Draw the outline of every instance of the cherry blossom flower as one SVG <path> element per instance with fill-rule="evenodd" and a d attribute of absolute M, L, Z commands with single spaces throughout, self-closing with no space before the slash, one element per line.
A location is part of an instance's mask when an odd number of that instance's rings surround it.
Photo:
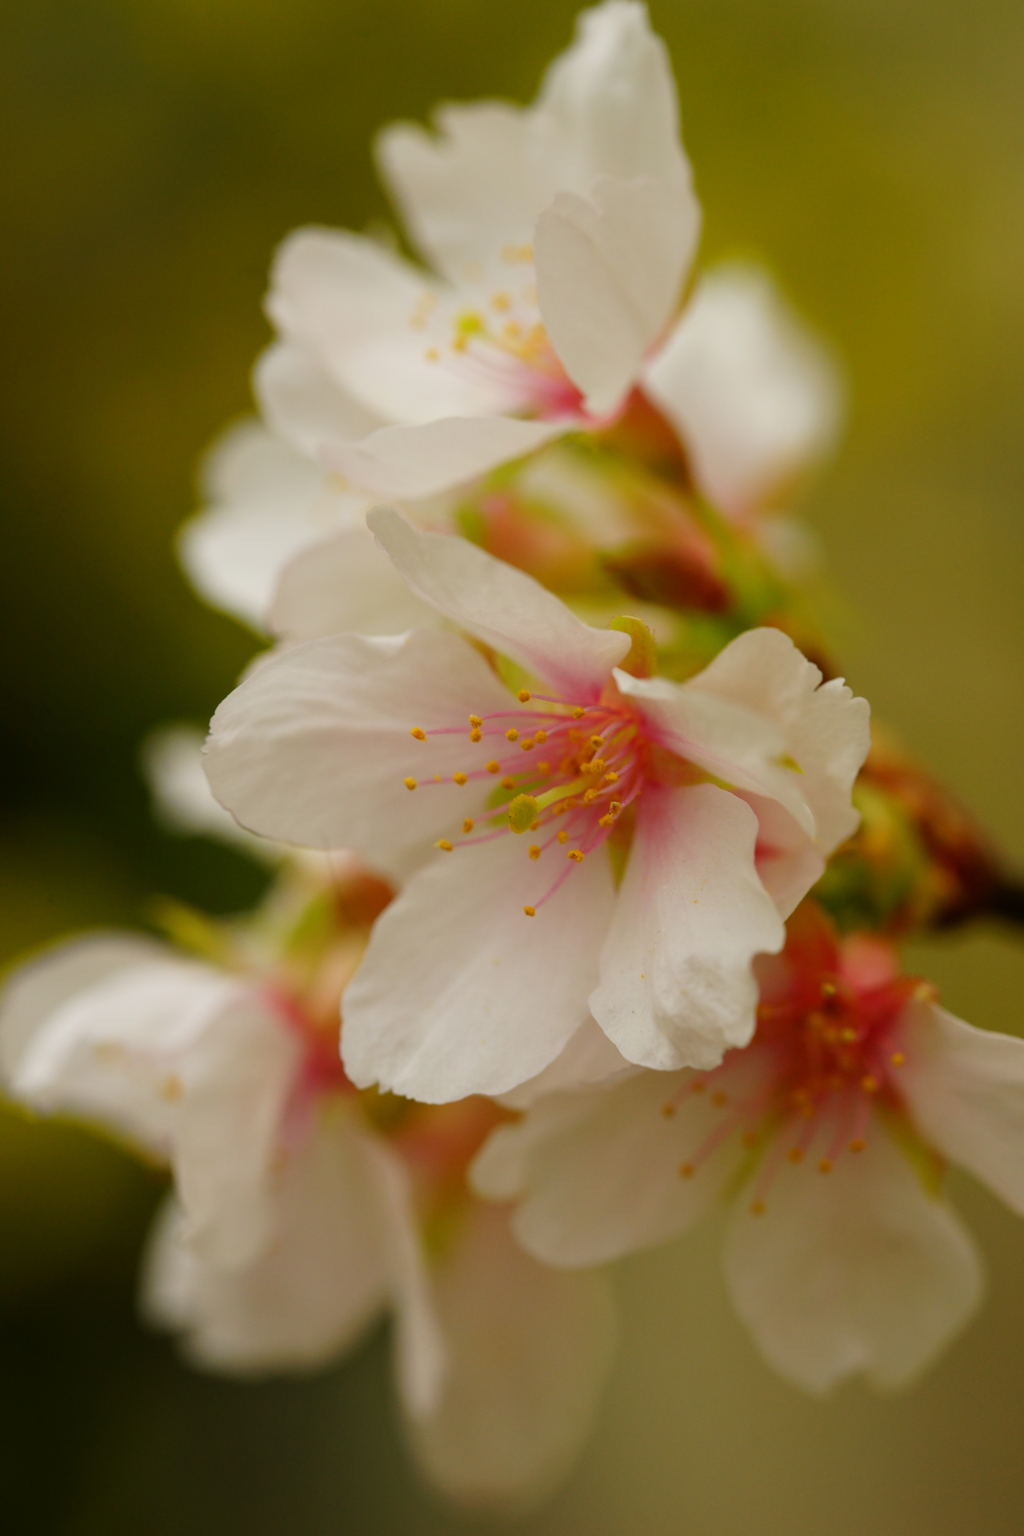
<path fill-rule="evenodd" d="M 435 272 L 419 269 L 372 239 L 318 229 L 298 231 L 284 244 L 275 264 L 267 310 L 282 339 L 261 361 L 256 382 L 266 417 L 274 431 L 372 493 L 390 497 L 428 496 L 533 450 L 564 431 L 603 424 L 620 410 L 676 311 L 699 233 L 700 215 L 679 136 L 675 89 L 665 48 L 651 32 L 644 7 L 629 0 L 609 0 L 580 16 L 574 45 L 550 67 L 535 105 L 523 110 L 495 101 L 441 108 L 432 135 L 412 125 L 395 124 L 380 137 L 379 163 L 415 243 Z"/>
<path fill-rule="evenodd" d="M 628 1060 L 653 1067 L 715 1066 L 728 1046 L 747 1043 L 754 1025 L 753 955 L 782 946 L 782 920 L 822 872 L 824 858 L 857 825 L 849 790 L 867 748 L 867 706 L 838 681 L 827 682 L 778 630 L 754 630 L 738 637 L 700 674 L 682 685 L 624 670 L 645 671 L 642 625 L 601 631 L 587 626 L 533 580 L 458 538 L 419 533 L 394 510 L 377 509 L 370 526 L 414 591 L 477 642 L 438 630 L 387 638 L 341 635 L 308 642 L 266 659 L 216 711 L 204 761 L 214 794 L 247 828 L 296 845 L 365 849 L 433 842 L 437 850 L 382 917 L 346 1001 L 345 1062 L 349 1076 L 431 1102 L 509 1090 L 547 1068 L 590 1014 Z M 509 659 L 511 689 L 480 652 Z"/>
<path fill-rule="evenodd" d="M 175 1189 L 157 1219 L 145 1266 L 143 1308 L 154 1323 L 177 1331 L 192 1362 L 215 1371 L 244 1375 L 315 1368 L 354 1346 L 384 1309 L 395 1314 L 395 1374 L 414 1449 L 428 1476 L 454 1496 L 472 1501 L 518 1500 L 545 1490 L 563 1472 L 586 1436 L 609 1359 L 612 1324 L 605 1276 L 562 1274 L 537 1263 L 509 1236 L 508 1213 L 473 1200 L 464 1182 L 465 1165 L 502 1112 L 481 1098 L 435 1108 L 352 1088 L 338 1054 L 338 996 L 362 954 L 369 922 L 389 893 L 350 862 L 331 892 L 292 891 L 242 931 L 209 923 L 210 948 L 224 947 L 221 963 L 206 963 L 133 935 L 97 935 L 64 945 L 16 973 L 0 1001 L 0 1054 L 10 1092 L 39 1110 L 72 1113 L 119 1133 L 172 1167 Z"/>
<path fill-rule="evenodd" d="M 862 935 L 841 941 L 810 901 L 794 914 L 784 954 L 757 960 L 762 993 L 754 1042 L 711 1072 L 637 1073 L 595 1088 L 555 1094 L 536 1102 L 518 1125 L 497 1129 L 474 1165 L 475 1185 L 496 1199 L 520 1198 L 513 1229 L 529 1251 L 551 1264 L 594 1265 L 681 1233 L 723 1196 L 733 1202 L 725 1242 L 725 1273 L 733 1302 L 769 1363 L 810 1392 L 823 1392 L 850 1374 L 863 1373 L 882 1388 L 902 1385 L 924 1366 L 969 1318 L 982 1292 L 981 1264 L 969 1234 L 939 1194 L 946 1157 L 974 1173 L 1024 1215 L 1024 1041 L 972 1028 L 938 1007 L 932 987 L 899 975 L 893 951 L 882 940 Z"/>

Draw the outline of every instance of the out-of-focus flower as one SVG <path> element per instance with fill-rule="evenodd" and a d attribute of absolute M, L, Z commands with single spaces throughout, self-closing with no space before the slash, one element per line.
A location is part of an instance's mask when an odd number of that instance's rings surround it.
<path fill-rule="evenodd" d="M 577 41 L 551 66 L 536 103 L 526 110 L 491 101 L 439 110 L 433 136 L 411 125 L 394 125 L 379 140 L 379 161 L 415 242 L 439 276 L 417 268 L 370 239 L 320 230 L 299 231 L 286 242 L 275 265 L 268 309 L 282 339 L 262 360 L 256 383 L 269 422 L 280 434 L 368 491 L 390 497 L 427 496 L 533 450 L 566 430 L 603 424 L 621 408 L 674 315 L 699 234 L 700 216 L 679 134 L 675 90 L 665 48 L 649 29 L 645 9 L 631 0 L 610 0 L 579 17 Z"/>
<path fill-rule="evenodd" d="M 824 857 L 856 826 L 849 789 L 867 747 L 867 705 L 837 680 L 827 684 L 781 632 L 761 629 L 739 637 L 703 672 L 683 685 L 648 676 L 644 628 L 623 620 L 628 632 L 591 629 L 530 578 L 457 538 L 418 533 L 395 511 L 378 509 L 370 525 L 413 589 L 479 644 L 437 630 L 384 639 L 347 635 L 309 642 L 267 660 L 218 708 L 204 760 L 214 793 L 246 826 L 296 845 L 398 846 L 435 839 L 441 853 L 416 874 L 378 924 L 364 965 L 348 996 L 344 1060 L 352 1078 L 434 1101 L 507 1091 L 546 1068 L 590 1012 L 628 1060 L 659 1068 L 717 1064 L 726 1046 L 746 1044 L 753 1029 L 756 989 L 749 966 L 754 953 L 781 947 L 782 920 L 822 872 Z M 478 647 L 512 660 L 509 689 Z"/>
<path fill-rule="evenodd" d="M 145 1269 L 143 1305 L 152 1320 L 181 1333 L 188 1356 L 210 1369 L 243 1374 L 312 1368 L 351 1348 L 384 1309 L 394 1310 L 396 1375 L 414 1446 L 428 1475 L 454 1495 L 472 1500 L 515 1499 L 543 1490 L 562 1473 L 586 1434 L 609 1357 L 611 1324 L 605 1276 L 566 1276 L 537 1263 L 511 1240 L 506 1213 L 473 1200 L 464 1169 L 502 1112 L 481 1098 L 436 1108 L 353 1089 L 338 1058 L 339 996 L 360 958 L 370 923 L 391 893 L 351 862 L 331 890 L 300 881 L 245 926 L 207 922 L 206 948 L 220 963 L 205 963 L 138 936 L 100 934 L 61 947 L 15 974 L 0 1002 L 0 1051 L 10 1091 L 39 1110 L 76 1114 L 120 1133 L 172 1167 L 175 1188 L 156 1224 Z"/>
<path fill-rule="evenodd" d="M 595 1265 L 683 1231 L 723 1195 L 734 1200 L 724 1249 L 726 1275 L 733 1302 L 766 1357 L 781 1373 L 811 1391 L 824 1391 L 846 1376 L 862 1372 L 880 1386 L 898 1386 L 919 1371 L 966 1321 L 981 1295 L 981 1268 L 972 1239 L 938 1192 L 944 1157 L 965 1166 L 1024 1215 L 1024 1041 L 971 1028 L 939 1008 L 929 986 L 898 975 L 894 953 L 883 941 L 863 935 L 841 940 L 810 901 L 793 914 L 785 952 L 758 960 L 761 997 L 755 1041 L 712 1072 L 638 1073 L 609 1085 L 543 1098 L 516 1125 L 497 1129 L 474 1165 L 476 1187 L 500 1200 L 521 1199 L 513 1230 L 531 1252 L 553 1264 Z"/>

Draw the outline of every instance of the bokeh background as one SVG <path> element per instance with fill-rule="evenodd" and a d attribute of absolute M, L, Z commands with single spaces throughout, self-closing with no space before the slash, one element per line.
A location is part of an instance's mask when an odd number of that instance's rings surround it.
<path fill-rule="evenodd" d="M 232 911 L 256 896 L 260 877 L 236 854 L 154 829 L 136 764 L 139 739 L 161 719 L 207 717 L 254 648 L 253 638 L 191 597 L 170 553 L 174 528 L 193 506 L 196 456 L 223 422 L 249 409 L 248 367 L 268 335 L 259 304 L 271 248 L 296 223 L 365 226 L 389 216 L 368 157 L 371 131 L 393 116 L 422 116 L 437 97 L 532 96 L 544 62 L 569 39 L 573 0 L 5 0 L 0 21 L 2 395 L 3 483 L 0 955 L 7 960 L 71 928 L 146 922 L 154 892 Z M 1024 10 L 1017 0 L 652 0 L 679 72 L 686 135 L 707 217 L 704 258 L 743 253 L 766 259 L 807 318 L 833 341 L 850 380 L 851 420 L 841 455 L 804 502 L 845 599 L 836 637 L 851 679 L 1024 862 L 1024 580 Z M 393 1429 L 384 1335 L 341 1368 L 306 1381 L 247 1387 L 192 1375 L 133 1318 L 133 1270 L 159 1180 L 94 1135 L 3 1111 L 0 1115 L 0 1503 L 7 1530 L 68 1536 L 302 1536 L 501 1531 L 505 1524 L 452 1512 L 417 1485 Z M 770 1376 L 728 1312 L 712 1229 L 624 1266 L 623 1352 L 591 1450 L 564 1493 L 517 1528 L 536 1536 L 862 1536 L 1017 1536 L 1024 1520 L 1024 1228 L 967 1181 L 953 1190 L 983 1240 L 992 1273 L 989 1308 L 919 1387 L 890 1400 L 853 1386 L 821 1406 Z M 992 932 L 933 943 L 913 959 L 943 984 L 947 1004 L 979 1024 L 1024 1033 L 1024 937 Z"/>

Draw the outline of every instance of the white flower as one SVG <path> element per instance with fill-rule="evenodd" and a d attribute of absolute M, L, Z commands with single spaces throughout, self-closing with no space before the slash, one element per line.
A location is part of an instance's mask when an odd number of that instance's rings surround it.
<path fill-rule="evenodd" d="M 550 68 L 535 106 L 523 110 L 493 101 L 439 110 L 433 136 L 411 125 L 394 125 L 380 138 L 379 161 L 414 240 L 438 276 L 418 268 L 368 238 L 322 230 L 299 231 L 284 244 L 275 266 L 267 309 L 282 338 L 259 365 L 256 387 L 273 430 L 366 490 L 387 497 L 427 496 L 532 451 L 566 430 L 606 423 L 621 408 L 674 316 L 699 234 L 700 215 L 679 136 L 675 91 L 665 47 L 650 31 L 644 7 L 629 0 L 608 0 L 579 18 L 577 40 Z"/>
<path fill-rule="evenodd" d="M 0 1001 L 0 1051 L 10 1092 L 40 1110 L 78 1114 L 121 1133 L 171 1164 L 176 1188 L 158 1219 L 145 1267 L 143 1305 L 152 1321 L 180 1332 L 189 1358 L 210 1370 L 244 1374 L 313 1368 L 353 1346 L 385 1308 L 395 1313 L 395 1373 L 414 1448 L 429 1477 L 455 1496 L 474 1501 L 517 1500 L 543 1492 L 564 1472 L 587 1432 L 609 1360 L 612 1327 L 606 1277 L 565 1275 L 537 1263 L 510 1238 L 507 1212 L 475 1203 L 465 1187 L 464 1167 L 500 1112 L 482 1099 L 432 1109 L 353 1090 L 338 1056 L 338 993 L 361 953 L 368 919 L 381 899 L 379 883 L 355 873 L 302 919 L 274 957 L 234 954 L 235 970 L 188 960 L 163 946 L 130 936 L 99 936 L 66 945 L 17 973 Z M 309 931 L 330 923 L 331 903 L 350 918 L 336 925 L 328 946 L 309 952 Z"/>
<path fill-rule="evenodd" d="M 850 1374 L 863 1373 L 881 1387 L 899 1386 L 918 1372 L 971 1316 L 983 1287 L 979 1259 L 969 1234 L 939 1195 L 938 1180 L 946 1156 L 970 1170 L 1024 1215 L 1024 1041 L 973 1029 L 937 1007 L 932 989 L 898 976 L 892 954 L 881 941 L 856 937 L 841 944 L 810 904 L 795 915 L 784 955 L 757 962 L 764 986 L 755 1042 L 710 1073 L 638 1073 L 600 1087 L 553 1095 L 534 1104 L 519 1125 L 496 1131 L 473 1168 L 476 1186 L 498 1200 L 521 1199 L 513 1230 L 531 1253 L 568 1266 L 598 1264 L 683 1231 L 722 1196 L 735 1199 L 724 1246 L 726 1278 L 735 1305 L 767 1359 L 782 1374 L 810 1391 L 823 1392 Z"/>
<path fill-rule="evenodd" d="M 342 634 L 298 646 L 267 660 L 219 707 L 204 761 L 215 795 L 247 828 L 302 846 L 398 847 L 434 839 L 442 853 L 414 876 L 380 922 L 346 1003 L 345 1061 L 350 1077 L 431 1101 L 506 1091 L 541 1072 L 590 1013 L 628 1060 L 660 1068 L 716 1065 L 727 1046 L 746 1043 L 753 1029 L 756 991 L 749 962 L 783 943 L 782 919 L 821 873 L 824 857 L 857 825 L 849 790 L 867 748 L 867 706 L 838 681 L 826 683 L 780 631 L 759 629 L 740 636 L 701 674 L 682 685 L 622 671 L 631 635 L 590 628 L 530 578 L 457 538 L 416 532 L 394 511 L 379 508 L 370 525 L 415 592 L 482 644 L 512 661 L 531 685 L 511 693 L 473 644 L 438 629 L 383 639 Z"/>

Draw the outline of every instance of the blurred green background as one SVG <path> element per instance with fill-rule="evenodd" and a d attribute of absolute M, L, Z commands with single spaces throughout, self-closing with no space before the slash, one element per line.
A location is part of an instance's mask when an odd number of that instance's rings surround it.
<path fill-rule="evenodd" d="M 0 19 L 3 376 L 4 622 L 0 839 L 0 954 L 6 959 L 74 927 L 142 923 L 155 890 L 229 911 L 255 895 L 259 878 L 236 854 L 155 831 L 135 764 L 139 738 L 165 717 L 207 717 L 252 650 L 253 639 L 191 598 L 169 552 L 173 529 L 192 508 L 195 458 L 223 421 L 248 409 L 247 369 L 268 334 L 258 308 L 270 251 L 291 226 L 309 221 L 361 227 L 388 214 L 367 151 L 372 130 L 393 116 L 422 116 L 437 97 L 531 96 L 545 61 L 568 40 L 574 4 L 560 0 L 6 0 Z M 769 262 L 805 315 L 834 342 L 848 374 L 852 411 L 844 450 L 805 503 L 848 604 L 838 641 L 851 679 L 1023 861 L 1024 491 L 1024 9 L 1017 0 L 656 0 L 650 8 L 676 59 L 687 139 L 707 217 L 704 258 L 753 253 Z M 391 1424 L 384 1338 L 339 1370 L 306 1382 L 247 1387 L 194 1376 L 133 1320 L 133 1268 L 159 1182 L 96 1137 L 4 1113 L 0 1123 L 0 1507 L 9 1531 L 84 1536 L 489 1532 L 503 1525 L 450 1512 L 416 1485 Z M 981 1319 L 916 1390 L 888 1401 L 852 1387 L 822 1407 L 770 1377 L 727 1310 L 712 1230 L 625 1266 L 623 1353 L 594 1444 L 568 1489 L 519 1528 L 539 1536 L 862 1536 L 1018 1535 L 1024 1522 L 1024 1227 L 966 1183 L 953 1189 L 990 1256 L 991 1300 Z M 942 983 L 948 1005 L 979 1024 L 1024 1033 L 1024 944 L 1007 935 L 976 934 L 930 946 L 913 957 Z"/>

